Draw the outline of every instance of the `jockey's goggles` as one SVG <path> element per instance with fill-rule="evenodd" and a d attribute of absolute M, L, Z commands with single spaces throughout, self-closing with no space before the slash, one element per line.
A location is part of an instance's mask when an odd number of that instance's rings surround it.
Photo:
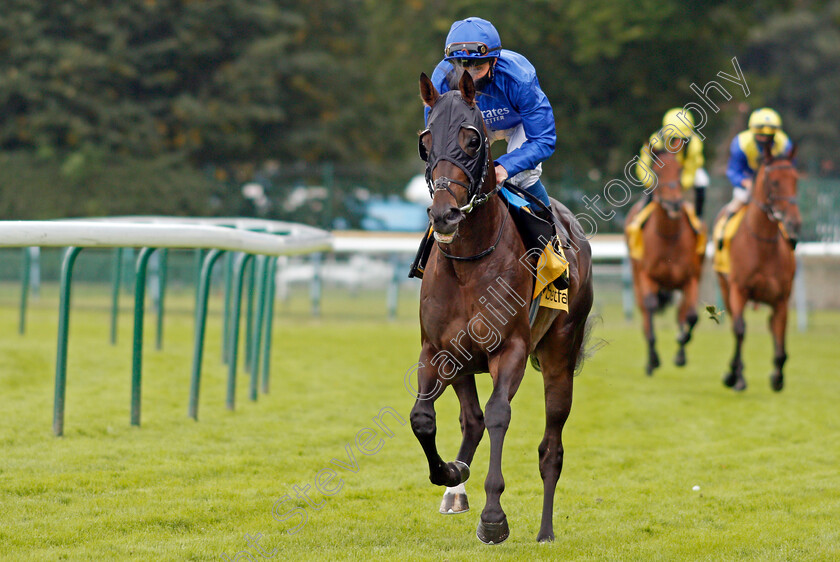
<path fill-rule="evenodd" d="M 459 42 L 447 45 L 445 49 L 445 55 L 446 59 L 455 58 L 469 57 L 470 59 L 483 58 L 496 55 L 489 54 L 501 48 L 490 49 L 484 42 Z"/>
<path fill-rule="evenodd" d="M 464 68 L 468 68 L 481 66 L 490 62 L 486 59 L 457 58 L 452 61 Z"/>
<path fill-rule="evenodd" d="M 753 129 L 755 134 L 773 136 L 779 130 L 775 127 L 769 126 L 764 126 Z"/>

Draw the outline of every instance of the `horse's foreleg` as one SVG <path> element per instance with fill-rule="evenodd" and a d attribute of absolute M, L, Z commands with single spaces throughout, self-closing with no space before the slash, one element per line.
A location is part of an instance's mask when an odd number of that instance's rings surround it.
<path fill-rule="evenodd" d="M 678 322 L 680 334 L 677 340 L 679 347 L 678 351 L 674 360 L 675 365 L 683 367 L 686 363 L 686 356 L 685 347 L 692 337 L 693 330 L 698 320 L 697 309 L 697 301 L 699 296 L 699 292 L 698 288 L 699 284 L 697 278 L 692 278 L 689 282 L 683 289 L 682 301 L 678 313 Z"/>
<path fill-rule="evenodd" d="M 729 289 L 729 308 L 732 319 L 733 331 L 735 338 L 735 348 L 733 357 L 730 363 L 730 370 L 724 377 L 723 381 L 726 386 L 732 388 L 737 391 L 743 391 L 746 387 L 746 382 L 743 373 L 744 366 L 741 358 L 743 341 L 745 336 L 746 327 L 744 317 L 744 312 L 747 302 L 746 297 L 734 286 L 730 285 Z"/>
<path fill-rule="evenodd" d="M 505 349 L 491 359 L 489 367 L 494 383 L 494 389 L 485 407 L 485 423 L 490 441 L 490 460 L 488 473 L 485 482 L 486 502 L 481 514 L 477 532 L 478 538 L 486 544 L 498 544 L 507 539 L 510 534 L 506 517 L 500 503 L 500 497 L 505 487 L 501 464 L 504 439 L 511 417 L 511 408 L 510 403 L 518 388 L 524 374 L 528 353 L 527 345 L 521 341 L 510 341 L 505 345 Z"/>
<path fill-rule="evenodd" d="M 788 310 L 787 299 L 782 299 L 775 306 L 770 321 L 770 326 L 774 341 L 774 371 L 770 377 L 771 388 L 777 392 L 782 390 L 784 386 L 784 377 L 783 368 L 787 358 L 785 343 Z"/>
<path fill-rule="evenodd" d="M 646 374 L 650 376 L 656 368 L 660 367 L 660 362 L 655 345 L 656 342 L 653 321 L 654 315 L 659 306 L 658 292 L 659 286 L 646 274 L 640 270 L 637 280 L 639 289 L 638 294 L 641 298 L 640 304 L 643 321 L 643 328 L 644 336 L 648 345 L 648 361 L 645 370 Z"/>
<path fill-rule="evenodd" d="M 476 388 L 474 375 L 466 375 L 459 378 L 452 384 L 459 399 L 461 412 L 459 417 L 461 425 L 463 439 L 456 460 L 467 467 L 471 465 L 475 451 L 485 431 L 484 416 L 480 406 Z M 440 509 L 441 514 L 462 513 L 469 510 L 468 500 L 463 483 L 455 487 L 448 487 L 444 494 Z"/>
<path fill-rule="evenodd" d="M 455 486 L 466 480 L 468 468 L 465 475 L 457 463 L 445 463 L 438 453 L 435 442 L 436 432 L 436 414 L 434 406 L 434 402 L 442 393 L 445 388 L 430 361 L 431 354 L 427 354 L 424 349 L 419 362 L 420 367 L 417 371 L 418 389 L 416 402 L 410 413 L 410 420 L 412 429 L 426 455 L 429 465 L 430 481 L 435 485 Z"/>

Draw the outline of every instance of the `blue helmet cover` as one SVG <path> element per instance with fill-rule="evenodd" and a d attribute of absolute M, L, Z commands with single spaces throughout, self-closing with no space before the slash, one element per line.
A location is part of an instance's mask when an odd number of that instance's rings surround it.
<path fill-rule="evenodd" d="M 457 58 L 468 58 L 481 59 L 498 57 L 501 49 L 501 41 L 497 30 L 489 21 L 476 17 L 470 17 L 453 23 L 446 38 L 445 48 L 455 43 L 482 43 L 487 46 L 488 50 L 485 54 L 460 52 L 460 54 L 445 55 L 445 61 Z"/>

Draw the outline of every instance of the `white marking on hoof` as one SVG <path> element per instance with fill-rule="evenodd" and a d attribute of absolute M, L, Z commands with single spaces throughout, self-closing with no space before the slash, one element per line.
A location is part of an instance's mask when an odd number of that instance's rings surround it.
<path fill-rule="evenodd" d="M 462 513 L 469 511 L 469 505 L 464 484 L 462 483 L 454 487 L 447 487 L 442 500 L 439 510 L 440 513 L 446 515 Z"/>

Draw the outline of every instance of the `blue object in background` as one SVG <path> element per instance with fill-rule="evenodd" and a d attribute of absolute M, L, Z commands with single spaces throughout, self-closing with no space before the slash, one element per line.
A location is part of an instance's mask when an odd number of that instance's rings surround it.
<path fill-rule="evenodd" d="M 411 202 L 396 198 L 370 200 L 365 205 L 365 213 L 360 225 L 366 230 L 383 231 L 419 232 L 425 231 L 429 221 L 425 205 Z"/>

